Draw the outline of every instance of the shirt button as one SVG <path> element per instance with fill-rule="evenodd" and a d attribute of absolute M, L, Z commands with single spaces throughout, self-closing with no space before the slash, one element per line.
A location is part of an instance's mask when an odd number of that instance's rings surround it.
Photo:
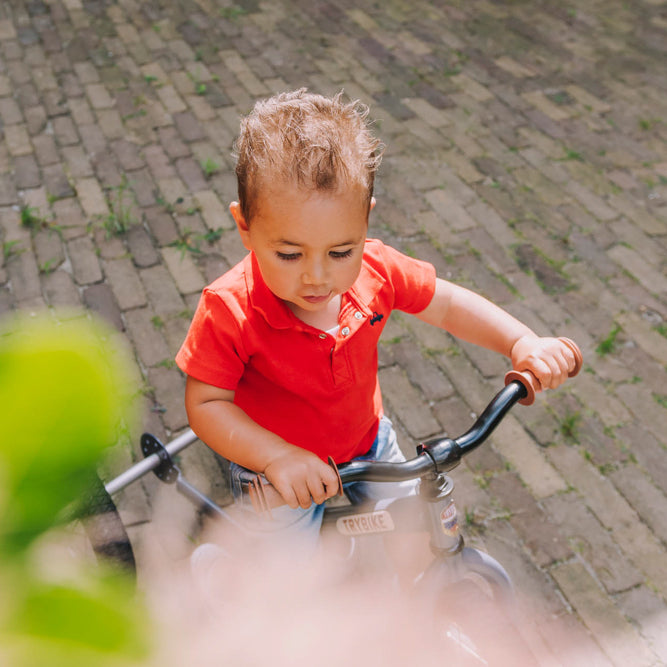
<path fill-rule="evenodd" d="M 348 327 L 343 327 L 341 330 L 341 334 L 344 336 L 348 336 L 350 333 L 350 328 Z"/>
<path fill-rule="evenodd" d="M 356 311 L 354 314 L 355 319 L 360 320 L 363 318 L 363 314 L 359 311 Z"/>
<path fill-rule="evenodd" d="M 327 337 L 325 333 L 320 333 L 319 336 L 319 338 L 323 340 Z"/>

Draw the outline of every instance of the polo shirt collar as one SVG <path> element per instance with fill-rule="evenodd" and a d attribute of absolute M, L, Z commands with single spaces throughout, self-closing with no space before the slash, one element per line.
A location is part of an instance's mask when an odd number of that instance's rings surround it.
<path fill-rule="evenodd" d="M 246 285 L 252 307 L 262 315 L 270 326 L 277 329 L 293 328 L 297 324 L 308 327 L 298 319 L 284 302 L 273 294 L 264 281 L 255 254 L 251 251 L 244 261 Z M 344 307 L 346 299 L 351 300 L 366 316 L 372 313 L 370 305 L 382 288 L 385 282 L 384 277 L 363 260 L 359 276 L 348 292 L 344 294 L 341 309 Z"/>
<path fill-rule="evenodd" d="M 360 273 L 357 279 L 346 295 L 356 306 L 356 307 L 366 315 L 371 315 L 372 311 L 371 304 L 382 289 L 386 281 L 384 277 L 365 261 L 363 261 Z"/>
<path fill-rule="evenodd" d="M 277 329 L 286 329 L 294 326 L 296 318 L 284 302 L 273 294 L 264 281 L 255 254 L 251 251 L 245 259 L 245 276 L 249 297 L 252 307 L 262 315 L 270 326 Z"/>

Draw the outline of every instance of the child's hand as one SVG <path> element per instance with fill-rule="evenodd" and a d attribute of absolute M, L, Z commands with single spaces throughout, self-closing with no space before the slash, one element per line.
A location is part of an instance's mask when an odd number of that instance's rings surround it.
<path fill-rule="evenodd" d="M 528 370 L 536 377 L 540 384 L 540 389 L 554 389 L 561 385 L 568 378 L 568 374 L 574 370 L 576 365 L 575 355 L 570 347 L 557 338 L 539 337 L 532 335 L 527 335 L 518 339 L 511 350 L 511 359 L 514 370 L 522 371 Z"/>
<path fill-rule="evenodd" d="M 282 453 L 268 464 L 264 471 L 264 475 L 291 508 L 295 509 L 300 506 L 305 509 L 311 505 L 311 500 L 319 504 L 338 493 L 338 477 L 335 471 L 314 454 L 298 447 L 293 447 Z"/>

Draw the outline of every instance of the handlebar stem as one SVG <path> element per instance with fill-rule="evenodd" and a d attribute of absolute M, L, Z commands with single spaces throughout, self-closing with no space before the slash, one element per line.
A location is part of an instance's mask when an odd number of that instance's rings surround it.
<path fill-rule="evenodd" d="M 451 470 L 459 464 L 462 454 L 461 449 L 455 441 L 449 438 L 440 436 L 429 440 L 419 445 L 417 449 L 418 453 L 426 453 L 432 459 L 434 467 L 434 474 Z"/>

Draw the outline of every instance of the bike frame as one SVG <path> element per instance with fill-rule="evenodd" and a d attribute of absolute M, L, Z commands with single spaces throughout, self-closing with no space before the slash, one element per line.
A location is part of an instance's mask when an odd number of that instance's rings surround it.
<path fill-rule="evenodd" d="M 380 508 L 370 505 L 326 506 L 322 523 L 335 526 L 339 533 L 355 538 L 395 531 L 417 531 L 426 529 L 431 537 L 431 547 L 435 556 L 434 563 L 423 573 L 422 584 L 428 588 L 436 586 L 434 590 L 458 581 L 471 572 L 480 576 L 494 587 L 505 603 L 513 599 L 511 580 L 503 567 L 493 558 L 480 550 L 466 547 L 459 530 L 458 515 L 452 495 L 454 484 L 446 473 L 456 467 L 462 458 L 483 443 L 511 408 L 531 394 L 519 377 L 511 381 L 495 397 L 469 430 L 458 438 L 437 437 L 420 444 L 417 449 L 417 456 L 405 462 L 355 461 L 337 467 L 342 487 L 354 481 L 393 482 L 420 479 L 417 495 L 389 501 Z M 104 486 L 111 496 L 151 471 L 163 482 L 176 485 L 177 490 L 204 512 L 222 519 L 231 528 L 238 528 L 236 521 L 222 508 L 186 481 L 171 458 L 197 440 L 197 436 L 189 430 L 165 446 L 149 433 L 142 434 L 141 443 L 144 459 Z M 250 473 L 241 479 L 245 494 L 265 487 L 266 482 L 258 482 L 258 476 Z M 263 504 L 259 510 L 270 513 L 269 505 Z"/>

